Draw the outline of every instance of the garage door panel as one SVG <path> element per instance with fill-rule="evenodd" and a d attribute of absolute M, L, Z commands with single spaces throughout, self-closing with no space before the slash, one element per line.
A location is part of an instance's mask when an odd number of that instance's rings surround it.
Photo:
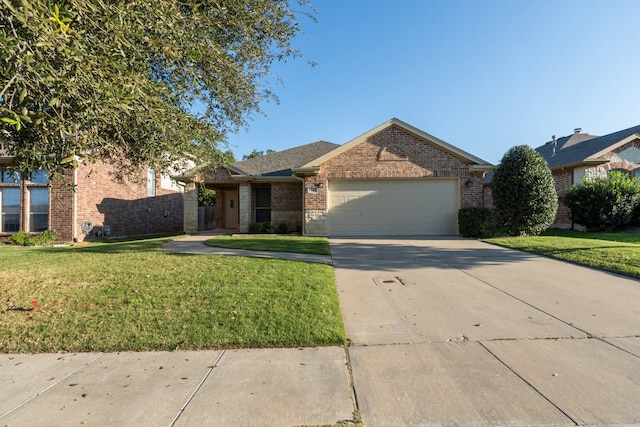
<path fill-rule="evenodd" d="M 458 199 L 458 180 L 407 180 L 385 181 L 329 181 L 329 233 L 334 236 L 349 235 L 447 235 L 456 234 Z"/>

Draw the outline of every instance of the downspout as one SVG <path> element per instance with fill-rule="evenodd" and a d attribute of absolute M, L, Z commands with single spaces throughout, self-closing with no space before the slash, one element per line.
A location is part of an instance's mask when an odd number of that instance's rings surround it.
<path fill-rule="evenodd" d="M 293 177 L 296 179 L 302 182 L 302 211 L 301 232 L 302 236 L 306 236 L 306 229 L 305 231 L 306 226 L 305 215 L 306 215 L 305 204 L 305 179 L 301 177 L 297 176 L 294 172 Z"/>
<path fill-rule="evenodd" d="M 74 168 L 73 181 L 73 200 L 72 227 L 72 231 L 73 241 L 76 242 L 78 241 L 77 232 L 77 181 L 78 167 Z"/>

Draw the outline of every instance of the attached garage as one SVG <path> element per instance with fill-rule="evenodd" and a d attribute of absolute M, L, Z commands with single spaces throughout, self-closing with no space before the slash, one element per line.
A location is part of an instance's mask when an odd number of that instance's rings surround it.
<path fill-rule="evenodd" d="M 459 208 L 459 179 L 389 179 L 387 180 L 329 180 L 328 191 L 328 227 L 330 236 L 383 235 L 457 235 L 457 212 Z"/>

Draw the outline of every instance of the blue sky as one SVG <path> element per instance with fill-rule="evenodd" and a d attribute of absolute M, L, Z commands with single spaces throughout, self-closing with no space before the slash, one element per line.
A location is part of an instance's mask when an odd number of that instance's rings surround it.
<path fill-rule="evenodd" d="M 255 149 L 277 151 L 320 140 L 342 144 L 395 117 L 496 165 L 510 147 L 523 144 L 536 147 L 556 136 L 570 135 L 577 126 L 594 135 L 602 135 L 640 124 L 640 33 L 637 28 L 640 5 L 639 0 L 531 0 L 398 0 L 394 1 L 350 0 L 311 0 L 318 10 L 317 22 L 301 19 L 304 35 L 294 43 L 308 59 L 318 64 L 312 68 L 302 59 L 275 64 L 273 70 L 284 82 L 273 87 L 281 102 L 261 105 L 266 116 L 254 115 L 246 128 L 227 139 L 238 160 Z"/>

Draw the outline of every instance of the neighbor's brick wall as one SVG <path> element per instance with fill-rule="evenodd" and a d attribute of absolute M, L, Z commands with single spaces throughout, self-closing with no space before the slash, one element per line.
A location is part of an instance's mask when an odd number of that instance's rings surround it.
<path fill-rule="evenodd" d="M 140 174 L 132 180 L 117 183 L 113 178 L 114 168 L 104 162 L 90 165 L 81 164 L 77 171 L 77 238 L 81 241 L 101 238 L 102 226 L 109 225 L 111 233 L 109 237 L 122 237 L 146 234 L 183 231 L 183 193 L 172 190 L 162 189 L 160 185 L 160 173 L 156 174 L 156 197 L 147 197 L 146 169 L 141 169 Z M 91 221 L 94 226 L 92 233 L 86 236 L 82 231 L 81 224 L 85 221 Z"/>

